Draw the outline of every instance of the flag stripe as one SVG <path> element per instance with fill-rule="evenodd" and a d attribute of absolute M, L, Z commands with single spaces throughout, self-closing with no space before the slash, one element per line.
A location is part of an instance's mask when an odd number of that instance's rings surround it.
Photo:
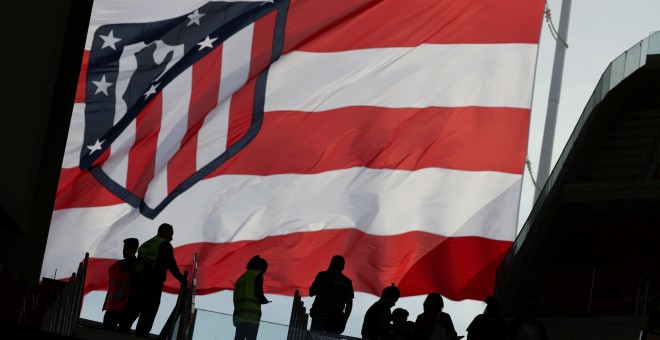
<path fill-rule="evenodd" d="M 295 50 L 326 52 L 387 47 L 416 46 L 424 43 L 445 44 L 538 43 L 544 1 L 499 0 L 495 1 L 471 0 L 417 0 L 397 1 L 341 0 L 333 1 L 331 6 L 324 0 L 311 1 L 293 0 L 289 11 L 285 39 L 285 53 Z M 405 32 L 400 28 L 405 27 Z"/>
<path fill-rule="evenodd" d="M 254 98 L 256 87 L 256 81 L 254 78 L 249 81 L 231 97 L 228 127 L 227 146 L 235 143 L 246 134 L 252 123 L 253 114 Z"/>
<path fill-rule="evenodd" d="M 521 109 L 470 107 L 458 108 L 393 109 L 372 107 L 353 107 L 314 113 L 289 111 L 283 112 L 270 112 L 265 115 L 261 131 L 249 145 L 225 166 L 218 169 L 213 175 L 230 174 L 243 174 L 268 175 L 287 173 L 301 173 L 312 174 L 331 170 L 362 166 L 377 169 L 415 170 L 432 167 L 478 171 L 497 171 L 518 174 L 522 174 L 526 151 L 525 147 L 528 134 L 529 110 Z"/>
<path fill-rule="evenodd" d="M 477 106 L 530 108 L 532 89 L 529 85 L 533 82 L 535 58 L 537 46 L 528 44 L 508 44 L 504 45 L 425 45 L 415 48 L 389 48 L 331 53 L 311 53 L 293 52 L 284 56 L 270 68 L 267 87 L 266 111 L 293 110 L 315 112 L 350 106 L 409 107 L 422 107 L 435 106 L 444 107 Z"/>
<path fill-rule="evenodd" d="M 128 159 L 128 170 L 126 188 L 140 197 L 144 197 L 149 183 L 155 175 L 155 162 L 154 155 L 156 155 L 158 135 L 162 113 L 162 96 L 159 94 L 148 104 L 144 111 L 136 118 L 136 124 L 135 143 L 131 149 Z"/>
<path fill-rule="evenodd" d="M 203 242 L 232 242 L 242 240 L 256 240 L 264 237 L 295 232 L 305 232 L 329 229 L 356 228 L 373 235 L 394 235 L 412 231 L 424 231 L 446 236 L 475 236 L 512 241 L 516 231 L 504 226 L 516 220 L 516 210 L 521 176 L 494 172 L 471 172 L 441 169 L 428 169 L 411 172 L 405 171 L 353 168 L 312 175 L 283 175 L 263 177 L 234 175 L 210 178 L 184 192 L 181 197 L 170 204 L 173 208 L 164 210 L 154 222 L 132 211 L 127 204 L 85 209 L 65 209 L 55 212 L 51 230 L 61 233 L 71 232 L 77 224 L 86 225 L 92 217 L 121 215 L 121 226 L 116 226 L 113 233 L 150 234 L 151 229 L 145 229 L 143 225 L 165 221 L 188 227 L 175 239 L 175 244 Z M 106 230 L 99 234 L 89 230 L 84 237 L 89 241 L 108 236 Z M 86 203 L 85 197 L 77 196 L 81 205 Z M 438 214 L 437 211 L 451 211 L 451 214 Z"/>
<path fill-rule="evenodd" d="M 193 254 L 198 252 L 197 294 L 208 294 L 224 289 L 233 289 L 235 281 L 244 269 L 245 263 L 256 253 L 269 260 L 269 271 L 264 280 L 265 293 L 291 295 L 295 290 L 304 287 L 299 293 L 306 297 L 315 273 L 327 269 L 327 258 L 316 256 L 300 256 L 309 253 L 310 249 L 316 254 L 344 254 L 347 263 L 344 273 L 353 279 L 354 290 L 379 295 L 384 283 L 394 283 L 412 295 L 423 295 L 431 291 L 441 290 L 445 296 L 453 300 L 469 298 L 480 299 L 482 290 L 492 291 L 495 270 L 483 271 L 481 264 L 484 259 L 493 265 L 499 262 L 509 247 L 511 243 L 473 237 L 449 238 L 422 232 L 415 232 L 394 236 L 373 236 L 354 230 L 334 230 L 276 236 L 253 242 L 240 242 L 220 244 L 201 243 L 175 247 L 175 255 L 181 269 L 190 271 Z M 92 257 L 88 269 L 85 290 L 107 289 L 107 269 L 113 260 Z M 168 275 L 165 291 L 176 294 L 177 281 Z M 223 270 L 215 270 L 215 259 L 223 259 Z M 298 268 L 298 270 L 275 273 L 275 268 Z M 441 266 L 436 262 L 437 256 L 445 256 Z"/>
<path fill-rule="evenodd" d="M 249 77 L 251 79 L 266 68 L 271 62 L 273 47 L 273 37 L 275 29 L 275 24 L 277 16 L 277 10 L 265 16 L 265 17 L 254 23 L 254 31 L 252 47 L 252 54 L 250 66 Z"/>
<path fill-rule="evenodd" d="M 220 92 L 219 97 L 221 102 L 227 99 L 248 81 L 250 66 L 249 60 L 252 53 L 252 43 L 254 32 L 254 24 L 251 24 L 234 35 L 225 41 L 223 45 L 223 56 L 221 76 Z"/>

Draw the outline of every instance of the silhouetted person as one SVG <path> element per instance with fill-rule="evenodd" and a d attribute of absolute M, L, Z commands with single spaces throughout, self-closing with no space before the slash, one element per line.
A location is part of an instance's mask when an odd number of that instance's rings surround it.
<path fill-rule="evenodd" d="M 164 223 L 159 226 L 157 235 L 144 243 L 139 247 L 133 279 L 125 317 L 120 324 L 119 332 L 128 333 L 133 322 L 139 317 L 136 328 L 136 335 L 143 337 L 148 337 L 154 322 L 160 303 L 163 288 L 166 277 L 168 271 L 185 286 L 188 282 L 179 269 L 170 243 L 173 237 L 173 228 L 170 224 Z"/>
<path fill-rule="evenodd" d="M 102 329 L 115 331 L 119 325 L 123 318 L 130 291 L 131 278 L 136 262 L 136 253 L 140 242 L 135 238 L 128 238 L 123 241 L 123 259 L 117 261 L 110 265 L 108 269 L 109 286 L 102 309 L 105 311 L 103 320 Z"/>
<path fill-rule="evenodd" d="M 414 322 L 408 320 L 409 312 L 405 309 L 401 308 L 397 308 L 392 311 L 392 327 L 388 336 L 386 340 L 409 340 L 418 339 L 413 336 L 414 326 L 415 326 Z"/>
<path fill-rule="evenodd" d="M 399 299 L 400 295 L 399 289 L 393 284 L 387 287 L 382 291 L 380 299 L 373 304 L 367 311 L 364 318 L 361 333 L 363 339 L 377 340 L 382 339 L 386 339 L 392 329 L 391 322 L 392 320 L 391 309 Z"/>
<path fill-rule="evenodd" d="M 310 315 L 312 320 L 310 330 L 315 331 L 322 331 L 331 333 L 340 334 L 344 331 L 346 323 L 352 310 L 352 305 L 354 296 L 354 292 L 351 280 L 341 273 L 345 266 L 345 261 L 343 257 L 339 255 L 335 255 L 331 260 L 328 270 L 320 272 L 317 274 L 313 283 L 309 290 L 310 296 L 315 297 L 313 304 L 310 311 Z"/>
<path fill-rule="evenodd" d="M 512 320 L 509 324 L 509 335 L 512 340 L 548 340 L 547 331 L 545 325 L 535 318 L 538 316 L 539 310 L 538 306 L 535 303 L 529 302 L 526 305 L 523 315 Z"/>
<path fill-rule="evenodd" d="M 470 324 L 467 329 L 467 340 L 506 340 L 508 336 L 508 327 L 506 321 L 502 318 L 503 304 L 499 298 L 492 296 L 488 296 L 485 300 L 487 305 L 483 314 L 477 315 Z"/>
<path fill-rule="evenodd" d="M 423 304 L 423 313 L 418 316 L 415 322 L 415 330 L 414 332 L 416 340 L 447 339 L 458 339 L 457 333 L 455 329 L 450 315 L 442 311 L 444 307 L 444 301 L 441 295 L 435 292 L 433 292 L 428 294 Z"/>
<path fill-rule="evenodd" d="M 233 316 L 233 323 L 236 328 L 235 336 L 234 340 L 256 340 L 258 332 L 261 316 L 261 305 L 269 303 L 263 292 L 263 276 L 269 266 L 266 260 L 256 255 L 250 259 L 246 267 L 247 270 L 236 280 L 233 296 L 234 309 Z"/>

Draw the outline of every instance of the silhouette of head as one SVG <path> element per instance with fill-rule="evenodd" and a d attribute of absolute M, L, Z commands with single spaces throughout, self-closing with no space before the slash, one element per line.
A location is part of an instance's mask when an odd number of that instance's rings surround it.
<path fill-rule="evenodd" d="M 502 301 L 498 298 L 494 296 L 487 296 L 485 300 L 486 304 L 487 304 L 486 309 L 486 313 L 491 314 L 497 314 L 501 313 L 503 309 L 503 305 Z"/>
<path fill-rule="evenodd" d="M 264 273 L 267 271 L 268 267 L 268 262 L 264 259 L 259 256 L 260 255 L 254 255 L 249 261 L 246 267 L 246 269 L 251 270 L 258 270 Z"/>
<path fill-rule="evenodd" d="M 261 258 L 259 260 L 260 265 L 260 269 L 262 273 L 266 273 L 266 272 L 268 268 L 268 263 L 265 259 Z"/>
<path fill-rule="evenodd" d="M 173 239 L 173 226 L 167 223 L 163 223 L 159 226 L 158 231 L 158 236 L 162 237 L 170 241 Z"/>
<path fill-rule="evenodd" d="M 246 269 L 251 270 L 260 270 L 261 268 L 261 264 L 260 259 L 261 259 L 259 255 L 255 255 L 249 260 L 247 264 Z"/>
<path fill-rule="evenodd" d="M 336 270 L 340 272 L 344 270 L 345 264 L 345 260 L 343 256 L 339 255 L 336 255 L 332 257 L 328 270 Z"/>
<path fill-rule="evenodd" d="M 123 257 L 126 258 L 134 258 L 139 246 L 139 242 L 137 238 L 128 238 L 123 241 L 124 244 L 123 249 Z"/>
<path fill-rule="evenodd" d="M 441 295 L 435 292 L 433 292 L 428 294 L 424 302 L 423 303 L 423 308 L 424 312 L 441 312 L 444 307 L 444 301 Z"/>
<path fill-rule="evenodd" d="M 404 324 L 407 320 L 409 315 L 409 312 L 405 309 L 401 308 L 397 308 L 393 310 L 392 315 L 392 323 L 395 325 L 400 325 Z"/>
<path fill-rule="evenodd" d="M 385 301 L 390 307 L 394 306 L 395 304 L 398 300 L 400 296 L 400 292 L 399 288 L 394 285 L 394 283 L 391 284 L 391 285 L 383 289 L 381 296 L 381 300 Z"/>

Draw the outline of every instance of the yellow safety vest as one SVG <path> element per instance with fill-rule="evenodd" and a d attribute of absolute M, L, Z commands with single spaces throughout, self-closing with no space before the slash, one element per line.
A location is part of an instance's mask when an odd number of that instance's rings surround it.
<path fill-rule="evenodd" d="M 256 278 L 261 272 L 258 270 L 248 270 L 240 276 L 236 282 L 233 297 L 234 306 L 233 321 L 235 326 L 238 323 L 250 323 L 259 324 L 261 316 L 261 305 L 255 294 L 255 282 Z"/>
<path fill-rule="evenodd" d="M 156 236 L 145 242 L 138 248 L 138 252 L 137 259 L 135 267 L 135 271 L 139 271 L 145 269 L 151 269 L 155 267 L 157 256 L 158 258 L 158 251 L 161 243 L 168 241 L 164 238 L 159 236 Z"/>

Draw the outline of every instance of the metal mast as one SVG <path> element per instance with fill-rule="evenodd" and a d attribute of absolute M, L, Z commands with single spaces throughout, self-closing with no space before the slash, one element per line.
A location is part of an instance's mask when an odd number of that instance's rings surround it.
<path fill-rule="evenodd" d="M 552 155 L 556 124 L 562 82 L 565 54 L 567 47 L 565 40 L 567 36 L 569 23 L 571 0 L 563 0 L 561 8 L 561 12 L 558 35 L 556 38 L 556 43 L 554 61 L 545 123 L 537 177 L 538 186 L 535 192 L 535 199 L 539 197 L 540 191 L 545 184 L 549 176 L 552 160 Z"/>

